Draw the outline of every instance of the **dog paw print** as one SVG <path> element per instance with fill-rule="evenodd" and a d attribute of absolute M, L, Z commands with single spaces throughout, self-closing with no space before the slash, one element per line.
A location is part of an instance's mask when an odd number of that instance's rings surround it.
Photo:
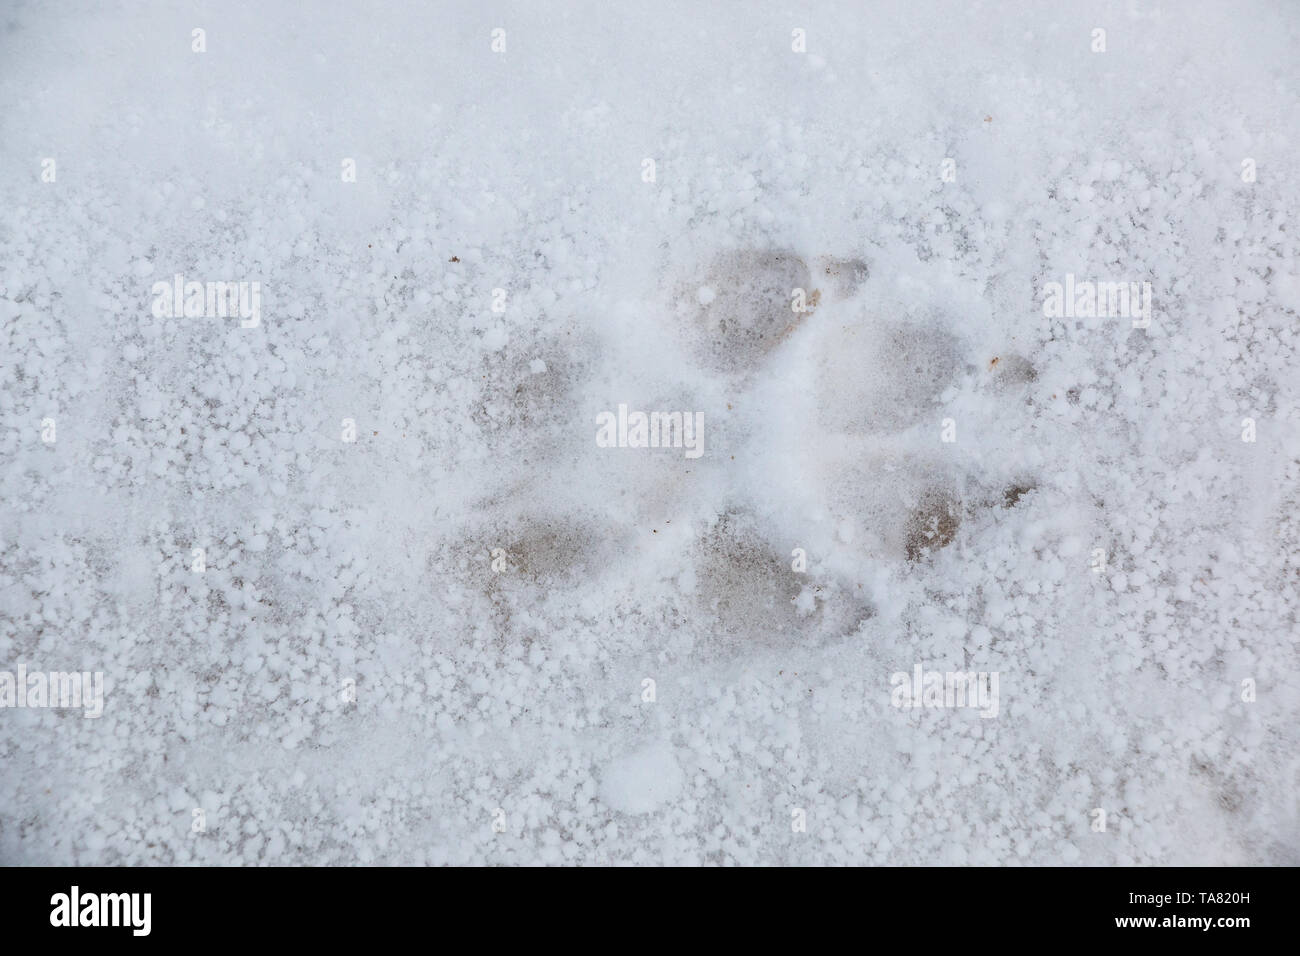
<path fill-rule="evenodd" d="M 726 447 L 726 454 L 696 462 L 652 449 L 599 453 L 588 437 L 580 455 L 542 457 L 545 467 L 482 505 L 488 519 L 465 533 L 466 549 L 451 563 L 471 569 L 465 584 L 500 610 L 538 591 L 589 587 L 600 575 L 637 561 L 632 543 L 659 533 L 646 522 L 675 523 L 682 531 L 682 610 L 725 643 L 777 643 L 792 636 L 847 634 L 874 612 L 858 569 L 878 561 L 915 564 L 933 560 L 958 542 L 971 518 L 1020 506 L 1036 482 L 1020 474 L 1000 485 L 975 478 L 939 443 L 938 422 L 948 394 L 979 382 L 999 401 L 1014 401 L 1037 376 L 1033 365 L 1018 354 L 982 357 L 947 312 L 921 303 L 891 303 L 873 291 L 870 265 L 859 256 L 812 256 L 777 248 L 724 250 L 668 280 L 673 329 L 683 336 L 691 374 L 657 383 L 647 406 L 673 408 L 700 387 L 701 372 L 738 406 L 761 408 L 767 385 L 802 381 L 806 415 L 773 410 L 790 430 L 777 435 L 760 420 L 714 416 L 709 448 Z M 503 355 L 486 366 L 496 404 L 482 408 L 481 428 L 525 431 L 555 425 L 601 374 L 601 352 L 588 347 L 568 356 L 555 339 L 533 343 L 526 355 Z M 781 465 L 769 477 L 776 498 L 764 501 L 750 473 L 727 477 L 732 462 L 757 448 L 754 443 L 770 442 Z M 601 518 L 570 511 L 571 488 L 615 488 L 622 505 Z M 803 573 L 790 566 L 794 538 L 801 538 L 819 558 Z M 794 486 L 801 505 L 780 516 L 768 505 Z"/>

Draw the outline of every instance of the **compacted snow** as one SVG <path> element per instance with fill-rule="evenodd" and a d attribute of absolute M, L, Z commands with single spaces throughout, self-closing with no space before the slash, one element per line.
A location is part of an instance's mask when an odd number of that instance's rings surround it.
<path fill-rule="evenodd" d="M 493 3 L 9 3 L 0 17 L 0 862 L 30 864 L 216 863 L 613 864 L 1300 864 L 1297 637 L 1300 458 L 1298 401 L 1300 8 L 1284 3 Z M 78 675 L 78 707 L 49 672 Z"/>

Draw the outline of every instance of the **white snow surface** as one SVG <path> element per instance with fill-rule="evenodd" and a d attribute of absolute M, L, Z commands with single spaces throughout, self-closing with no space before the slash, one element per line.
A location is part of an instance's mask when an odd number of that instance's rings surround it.
<path fill-rule="evenodd" d="M 103 671 L 104 716 L 57 708 L 0 708 L 0 862 L 23 864 L 1300 864 L 1297 619 L 1300 543 L 1298 5 L 1278 2 L 688 3 L 118 3 L 6 3 L 0 18 L 0 670 Z M 705 453 L 596 446 L 596 414 L 619 407 L 702 412 Z M 890 676 L 915 668 L 999 673 L 999 710 L 894 707 Z M 1044 287 L 1067 277 L 1152 284 L 1151 326 L 1122 317 L 1045 317 Z M 262 319 L 154 316 L 153 283 L 259 281 Z M 938 501 L 959 520 L 922 549 L 915 536 Z M 790 288 L 807 281 L 815 309 L 791 312 Z"/>

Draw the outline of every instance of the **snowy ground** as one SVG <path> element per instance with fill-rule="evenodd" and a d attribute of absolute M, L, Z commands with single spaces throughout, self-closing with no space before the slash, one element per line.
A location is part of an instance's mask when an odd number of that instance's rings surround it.
<path fill-rule="evenodd" d="M 1096 3 L 290 3 L 265 3 L 5 3 L 0 20 L 0 670 L 103 672 L 103 714 L 13 703 L 0 710 L 0 863 L 1300 864 L 1297 629 L 1300 474 L 1297 221 L 1300 7 L 1286 2 Z M 704 450 L 597 447 L 597 414 L 618 409 L 700 412 Z M 996 716 L 967 707 L 900 707 L 893 675 L 916 669 L 998 674 Z M 1150 325 L 1123 316 L 1044 316 L 1045 289 L 1068 280 L 1152 284 Z M 155 315 L 154 283 L 259 282 L 260 320 Z"/>

